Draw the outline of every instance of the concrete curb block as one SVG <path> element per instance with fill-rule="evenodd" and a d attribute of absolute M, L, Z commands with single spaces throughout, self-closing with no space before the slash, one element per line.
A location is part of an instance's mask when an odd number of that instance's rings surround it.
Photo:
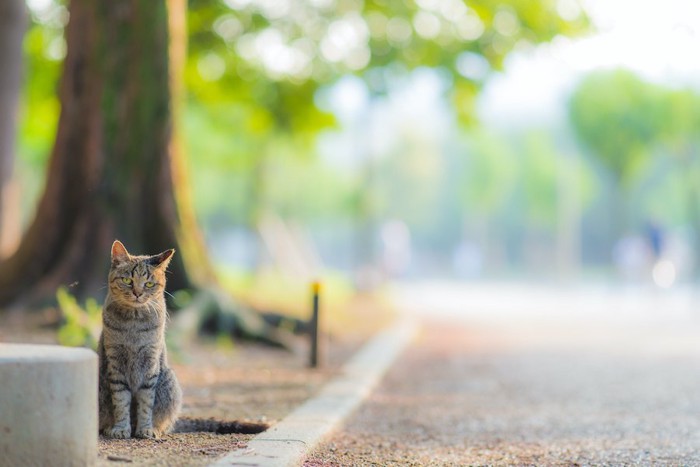
<path fill-rule="evenodd" d="M 411 340 L 419 327 L 414 321 L 401 321 L 373 338 L 344 366 L 339 376 L 324 386 L 316 397 L 303 404 L 275 426 L 252 439 L 246 448 L 233 451 L 211 465 L 217 467 L 237 465 L 268 467 L 277 467 L 298 465 L 308 453 L 366 398 L 389 367 Z"/>
<path fill-rule="evenodd" d="M 97 458 L 97 356 L 92 350 L 43 345 L 0 344 L 0 466 L 77 466 L 94 465 Z"/>

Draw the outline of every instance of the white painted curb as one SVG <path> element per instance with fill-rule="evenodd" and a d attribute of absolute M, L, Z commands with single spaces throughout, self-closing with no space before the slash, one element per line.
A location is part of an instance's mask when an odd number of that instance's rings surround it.
<path fill-rule="evenodd" d="M 43 345 L 0 344 L 0 466 L 79 466 L 94 465 L 97 458 L 97 355 L 92 350 Z"/>
<path fill-rule="evenodd" d="M 414 321 L 403 321 L 380 333 L 368 342 L 343 368 L 340 375 L 324 386 L 316 397 L 303 404 L 275 426 L 252 439 L 246 448 L 233 451 L 210 466 L 235 466 L 284 467 L 298 465 L 307 453 L 323 440 L 339 423 L 355 409 L 377 384 L 385 372 L 414 336 L 418 327 Z"/>

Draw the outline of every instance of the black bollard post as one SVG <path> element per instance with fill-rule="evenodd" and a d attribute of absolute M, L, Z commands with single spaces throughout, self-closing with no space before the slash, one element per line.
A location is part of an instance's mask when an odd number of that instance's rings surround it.
<path fill-rule="evenodd" d="M 320 284 L 319 282 L 312 282 L 312 314 L 310 324 L 310 368 L 318 368 L 320 360 L 319 357 L 319 306 Z"/>

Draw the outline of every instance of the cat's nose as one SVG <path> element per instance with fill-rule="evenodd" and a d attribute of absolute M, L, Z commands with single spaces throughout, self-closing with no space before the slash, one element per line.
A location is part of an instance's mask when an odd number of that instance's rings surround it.
<path fill-rule="evenodd" d="M 143 295 L 143 291 L 135 289 L 133 289 L 132 292 L 135 297 L 138 298 L 142 295 Z"/>

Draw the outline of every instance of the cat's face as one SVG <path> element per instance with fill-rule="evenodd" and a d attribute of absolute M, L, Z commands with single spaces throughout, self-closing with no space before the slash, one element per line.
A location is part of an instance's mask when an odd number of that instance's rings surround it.
<path fill-rule="evenodd" d="M 131 307 L 145 306 L 162 297 L 166 281 L 165 272 L 174 250 L 167 250 L 157 255 L 151 256 L 133 256 L 129 254 L 122 243 L 117 240 L 112 247 L 112 263 L 108 278 L 108 286 L 114 300 Z"/>

